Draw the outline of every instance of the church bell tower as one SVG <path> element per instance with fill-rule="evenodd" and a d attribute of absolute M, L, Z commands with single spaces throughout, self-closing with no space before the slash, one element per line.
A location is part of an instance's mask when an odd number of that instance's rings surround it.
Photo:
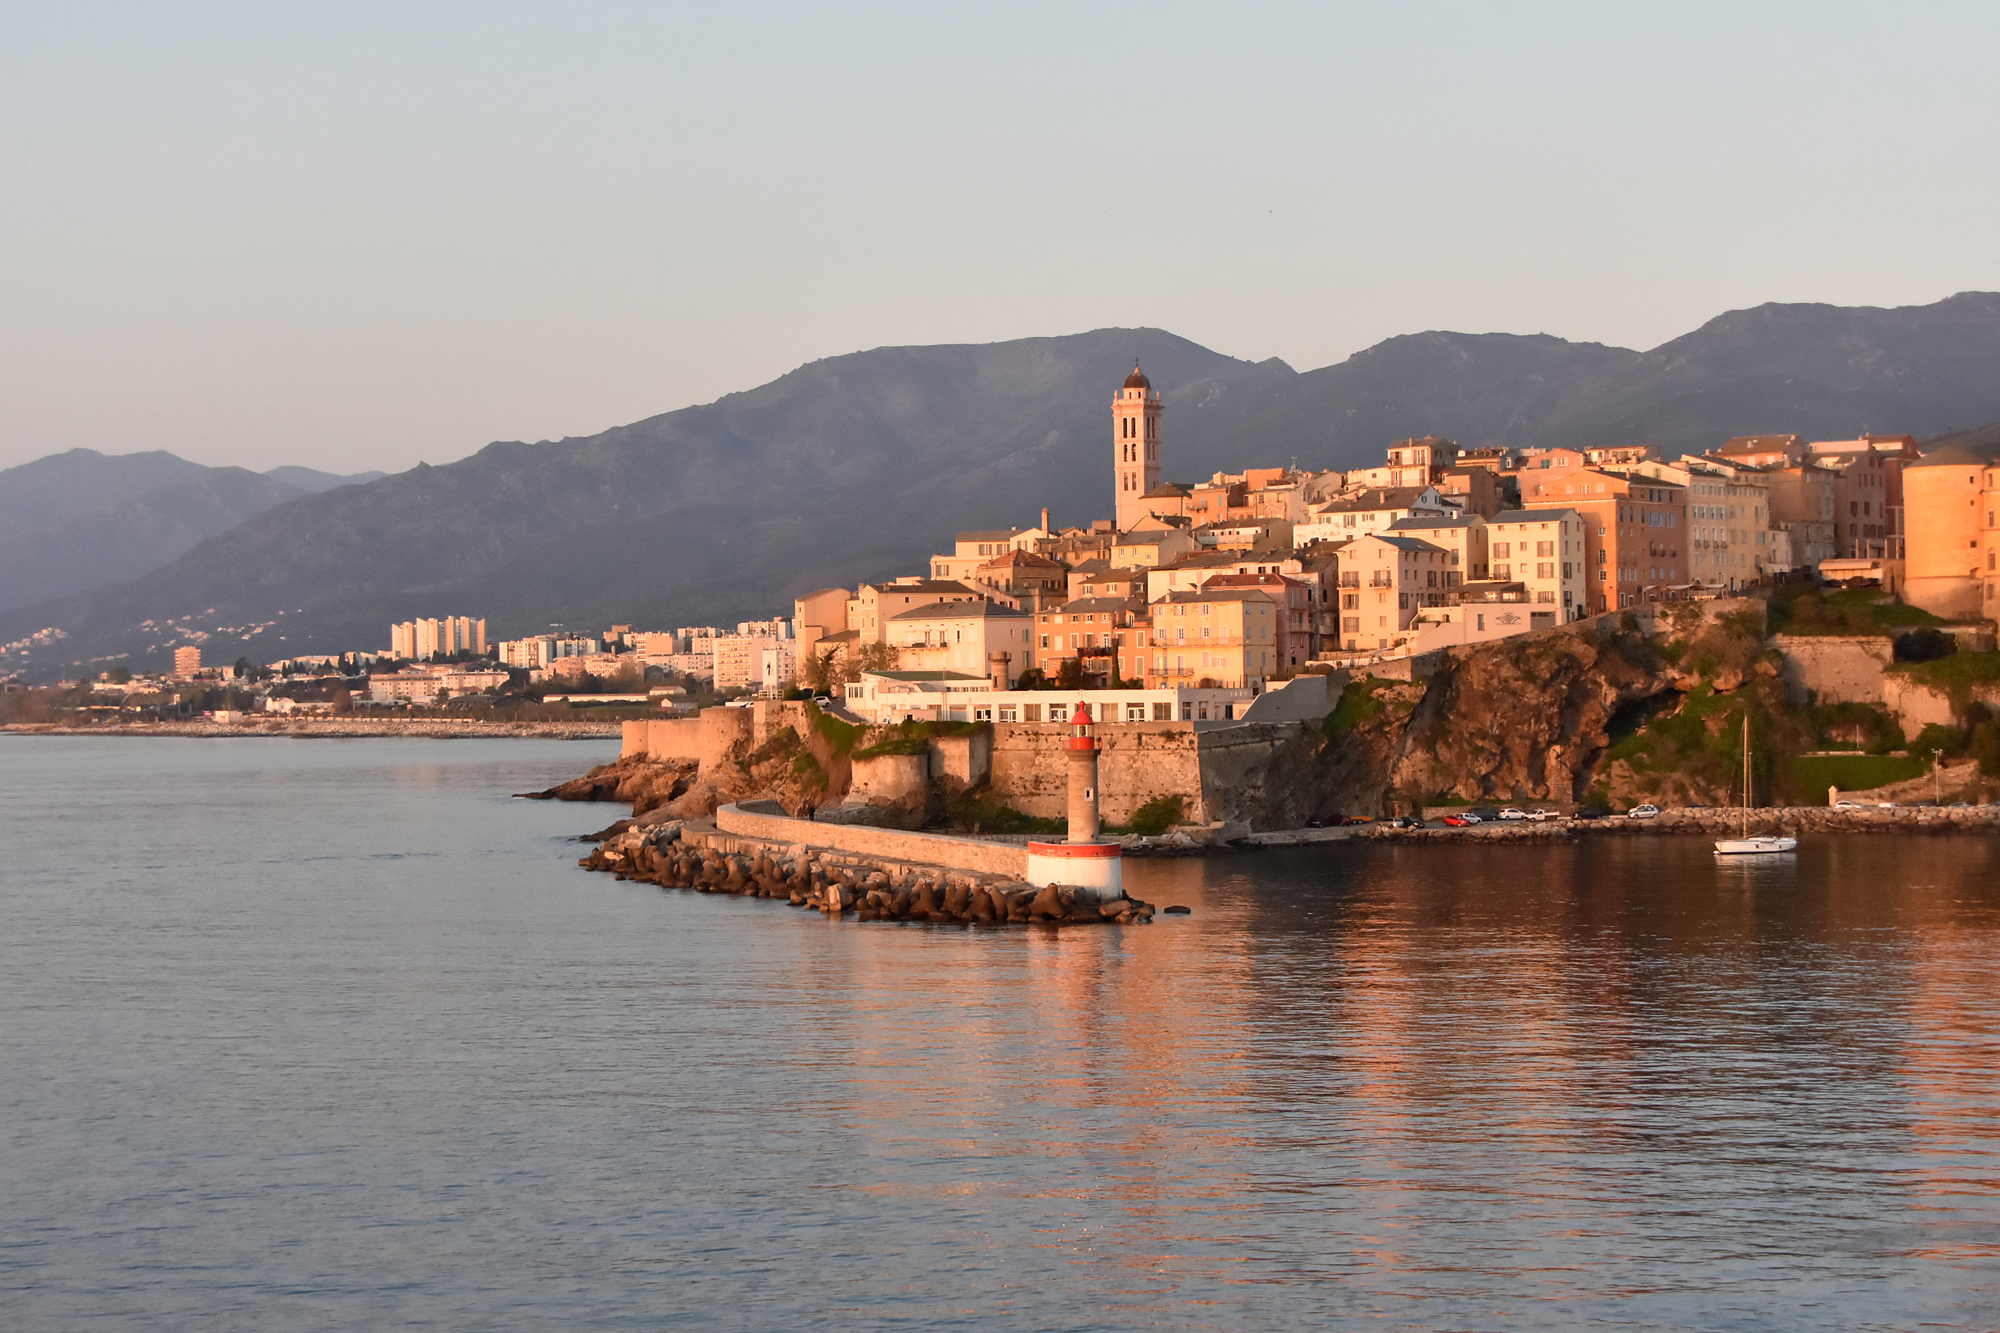
<path fill-rule="evenodd" d="M 1115 511 L 1118 530 L 1123 531 L 1150 512 L 1142 498 L 1160 482 L 1160 420 L 1163 408 L 1160 398 L 1136 363 L 1133 371 L 1126 379 L 1113 404 L 1115 458 Z"/>

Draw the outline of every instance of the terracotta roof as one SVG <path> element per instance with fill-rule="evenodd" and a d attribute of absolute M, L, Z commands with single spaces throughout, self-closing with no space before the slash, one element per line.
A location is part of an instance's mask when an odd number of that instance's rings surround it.
<path fill-rule="evenodd" d="M 979 567 L 983 569 L 1018 567 L 1053 568 L 1058 569 L 1062 568 L 1059 562 L 1035 553 L 1018 549 L 1010 549 L 1007 553 L 997 556 Z"/>
<path fill-rule="evenodd" d="M 913 608 L 890 617 L 890 621 L 1021 617 L 1028 618 L 1028 613 L 1000 603 L 980 600 L 976 601 L 939 602 Z"/>
<path fill-rule="evenodd" d="M 1400 488 L 1376 488 L 1368 490 L 1353 499 L 1332 501 L 1320 507 L 1316 512 L 1363 512 L 1410 507 L 1430 487 L 1404 487 Z"/>

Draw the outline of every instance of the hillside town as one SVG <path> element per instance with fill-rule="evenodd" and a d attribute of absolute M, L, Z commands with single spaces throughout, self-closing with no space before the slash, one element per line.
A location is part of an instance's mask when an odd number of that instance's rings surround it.
<path fill-rule="evenodd" d="M 387 648 L 258 664 L 203 664 L 201 645 L 178 648 L 172 677 L 121 683 L 171 694 L 176 685 L 230 685 L 248 710 L 461 707 L 513 697 L 689 711 L 705 700 L 811 692 L 862 720 L 1060 721 L 1068 707 L 1044 692 L 1086 693 L 1106 720 L 1234 720 L 1261 694 L 1305 673 L 1345 670 L 1407 677 L 1434 654 L 1645 605 L 1719 597 L 1790 580 L 1877 588 L 1951 621 L 1990 617 L 2000 572 L 2000 464 L 1956 445 L 1925 454 L 1910 435 L 1811 441 L 1796 435 L 1740 436 L 1671 460 L 1647 444 L 1583 448 L 1464 448 L 1436 436 L 1390 441 L 1381 464 L 1347 471 L 1268 467 L 1171 482 L 1163 395 L 1136 365 L 1109 402 L 1111 514 L 1083 525 L 1032 524 L 962 532 L 922 570 L 798 594 L 786 615 L 737 625 L 557 632 L 489 643 L 485 618 L 455 614 L 393 623 Z M 287 698 L 286 682 L 335 675 L 346 684 L 322 698 Z"/>

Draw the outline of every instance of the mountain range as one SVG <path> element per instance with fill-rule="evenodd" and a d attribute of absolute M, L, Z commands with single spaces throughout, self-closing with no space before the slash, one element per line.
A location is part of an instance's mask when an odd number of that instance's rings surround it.
<path fill-rule="evenodd" d="M 60 627 L 60 652 L 32 648 L 36 677 L 122 654 L 157 666 L 172 641 L 155 628 L 169 619 L 210 634 L 210 660 L 384 645 L 388 621 L 444 613 L 485 616 L 494 635 L 512 637 L 560 624 L 596 629 L 615 620 L 652 628 L 769 616 L 805 589 L 921 571 L 958 529 L 1032 524 L 1045 504 L 1058 522 L 1083 522 L 1110 512 L 1110 396 L 1136 360 L 1164 395 L 1166 476 L 1190 481 L 1246 466 L 1350 467 L 1377 461 L 1394 438 L 1435 433 L 1470 447 L 1654 442 L 1670 455 L 1713 447 L 1734 434 L 1782 432 L 1841 439 L 1866 431 L 1936 436 L 2000 419 L 2000 293 L 1964 293 L 1931 305 L 1889 309 L 1777 303 L 1728 313 L 1645 353 L 1542 335 L 1422 333 L 1392 338 L 1334 365 L 1301 373 L 1278 360 L 1239 361 L 1158 329 L 1114 329 L 993 344 L 882 348 L 813 362 L 760 387 L 578 439 L 495 443 L 460 461 L 285 499 L 130 580 L 22 605 L 18 594 L 0 597 L 0 642 Z M 19 510 L 10 479 L 47 461 L 0 473 L 0 518 Z"/>
<path fill-rule="evenodd" d="M 134 578 L 169 563 L 205 539 L 228 531 L 255 515 L 299 497 L 381 478 L 381 471 L 342 476 L 293 465 L 260 474 L 236 467 L 207 467 L 161 450 L 112 456 L 89 449 L 75 449 L 0 472 L 0 612 Z"/>

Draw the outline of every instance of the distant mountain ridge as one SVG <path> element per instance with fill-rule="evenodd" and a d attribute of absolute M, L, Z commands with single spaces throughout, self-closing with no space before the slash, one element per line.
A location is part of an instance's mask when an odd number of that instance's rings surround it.
<path fill-rule="evenodd" d="M 278 467 L 262 474 L 235 467 L 208 467 L 160 450 L 118 456 L 77 448 L 0 472 L 0 611 L 130 580 L 170 562 L 204 539 L 228 531 L 250 517 L 299 496 L 378 479 L 381 471 L 342 476 L 297 466 Z"/>
<path fill-rule="evenodd" d="M 1787 430 L 1825 439 L 1875 431 L 1935 435 L 2000 418 L 2000 293 L 1965 293 L 1928 306 L 1887 309 L 1771 304 L 1722 316 L 1648 353 L 1539 335 L 1420 333 L 1390 339 L 1334 365 L 1300 374 L 1282 362 L 1235 360 L 1158 329 L 1119 329 L 977 346 L 889 347 L 813 362 L 761 387 L 586 437 L 536 444 L 503 441 L 462 460 L 288 501 L 198 545 L 169 565 L 122 585 L 0 614 L 0 644 L 48 625 L 65 629 L 64 662 L 165 649 L 141 622 L 214 610 L 217 625 L 285 624 L 215 648 L 228 658 L 383 645 L 388 620 L 450 613 L 484 615 L 496 634 L 511 637 L 550 625 L 727 623 L 769 614 L 800 590 L 915 571 L 960 528 L 1029 524 L 1044 504 L 1064 523 L 1110 513 L 1110 397 L 1136 358 L 1165 396 L 1164 469 L 1171 480 L 1194 480 L 1247 465 L 1358 466 L 1404 435 L 1435 433 L 1471 446 L 1655 441 L 1670 452 L 1711 447 L 1733 434 Z"/>

